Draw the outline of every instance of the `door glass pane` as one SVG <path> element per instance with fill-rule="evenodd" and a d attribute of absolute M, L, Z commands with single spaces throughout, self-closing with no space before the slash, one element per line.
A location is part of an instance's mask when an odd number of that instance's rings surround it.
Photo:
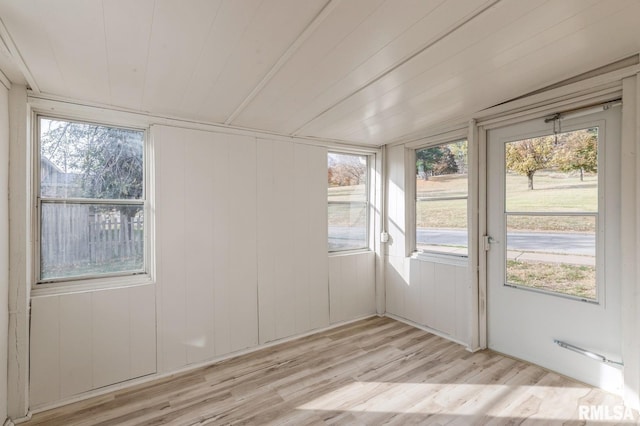
<path fill-rule="evenodd" d="M 577 297 L 590 300 L 596 300 L 596 226 L 597 215 L 573 216 L 559 216 L 513 215 L 507 214 L 507 246 L 506 279 L 508 284 L 538 289 Z"/>
<path fill-rule="evenodd" d="M 143 205 L 72 204 L 48 203 L 42 202 L 41 240 L 41 279 L 55 279 L 128 272 L 134 273 L 144 271 L 144 224 Z"/>
<path fill-rule="evenodd" d="M 596 233 L 598 218 L 598 127 L 594 127 L 558 134 L 505 143 L 505 174 L 506 266 L 506 280 L 507 284 L 572 296 L 587 300 L 597 300 L 596 269 Z"/>
<path fill-rule="evenodd" d="M 510 142 L 505 145 L 506 173 L 505 179 L 506 189 L 505 199 L 506 211 L 511 212 L 598 212 L 598 196 L 597 185 L 598 181 L 597 166 L 598 127 L 594 127 L 560 134 Z"/>

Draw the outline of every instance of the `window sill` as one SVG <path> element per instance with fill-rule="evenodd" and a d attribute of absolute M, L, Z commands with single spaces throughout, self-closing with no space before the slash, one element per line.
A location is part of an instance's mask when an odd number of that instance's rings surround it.
<path fill-rule="evenodd" d="M 452 253 L 434 252 L 422 251 L 417 251 L 412 253 L 411 258 L 416 260 L 436 263 L 447 264 L 457 266 L 468 266 L 469 262 L 469 259 L 467 255 L 458 254 Z"/>
<path fill-rule="evenodd" d="M 153 284 L 154 282 L 150 274 L 141 274 L 137 275 L 110 277 L 72 281 L 41 284 L 33 286 L 31 290 L 31 297 L 37 297 L 61 295 L 88 292 L 122 288 Z"/>
<path fill-rule="evenodd" d="M 369 249 L 355 249 L 353 250 L 348 250 L 332 252 L 328 252 L 328 256 L 331 257 L 354 255 L 367 253 L 371 253 L 373 251 Z"/>

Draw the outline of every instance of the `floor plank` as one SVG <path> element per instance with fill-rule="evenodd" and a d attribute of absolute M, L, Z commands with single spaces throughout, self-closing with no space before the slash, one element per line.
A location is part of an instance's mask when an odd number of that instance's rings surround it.
<path fill-rule="evenodd" d="M 588 424 L 579 416 L 579 406 L 605 407 L 609 414 L 623 403 L 619 397 L 548 371 L 542 368 L 488 351 L 469 353 L 460 345 L 394 320 L 375 317 L 223 361 L 194 371 L 147 383 L 37 414 L 26 425 L 70 426 L 145 425 L 379 425 L 448 425 L 523 424 L 537 426 L 559 424 L 577 425 Z M 633 418 L 615 424 L 636 424 L 637 416 Z"/>

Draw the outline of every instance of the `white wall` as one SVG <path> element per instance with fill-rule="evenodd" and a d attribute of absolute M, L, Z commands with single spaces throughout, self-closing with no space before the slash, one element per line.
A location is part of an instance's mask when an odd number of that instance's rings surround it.
<path fill-rule="evenodd" d="M 257 222 L 258 248 L 257 252 L 260 344 L 328 326 L 329 319 L 327 240 L 327 152 L 325 148 L 295 143 L 260 139 L 257 143 L 257 182 L 258 196 Z"/>
<path fill-rule="evenodd" d="M 371 252 L 329 257 L 327 251 L 327 148 L 293 141 L 189 129 L 155 124 L 151 131 L 155 171 L 155 236 L 156 260 L 155 283 L 134 287 L 37 296 L 32 298 L 30 408 L 43 407 L 101 387 L 146 375 L 170 373 L 273 341 L 302 334 L 375 313 L 375 254 Z"/>
<path fill-rule="evenodd" d="M 32 301 L 31 334 L 31 358 L 30 402 L 32 408 L 46 403 L 63 399 L 94 389 L 156 372 L 154 285 L 138 286 L 52 296 L 34 297 Z"/>
<path fill-rule="evenodd" d="M 414 195 L 408 193 L 407 180 L 414 176 L 408 177 L 405 168 L 408 151 L 402 144 L 387 149 L 388 227 L 390 238 L 386 259 L 386 307 L 387 313 L 429 328 L 458 342 L 468 344 L 470 339 L 469 326 L 470 315 L 469 302 L 471 287 L 467 261 L 433 257 L 428 260 L 410 257 L 410 247 L 407 247 L 408 233 L 413 232 L 413 226 L 409 225 L 410 212 L 407 212 L 407 197 L 410 201 Z"/>
<path fill-rule="evenodd" d="M 375 252 L 364 252 L 364 253 L 336 254 L 329 257 L 329 272 L 330 318 L 332 324 L 376 314 L 375 269 Z"/>
<path fill-rule="evenodd" d="M 159 347 L 158 357 L 162 373 L 269 342 L 326 327 L 330 324 L 329 269 L 327 250 L 327 217 L 326 148 L 295 142 L 157 126 L 153 130 L 156 151 L 158 280 Z M 357 283 L 351 283 L 365 300 L 375 300 L 374 280 L 370 287 L 361 288 Z M 353 264 L 351 268 L 365 268 L 366 272 L 354 272 L 345 267 L 345 274 L 364 275 L 374 271 L 372 262 Z M 360 309 L 351 314 L 344 312 L 343 320 L 352 319 L 360 315 Z"/>
<path fill-rule="evenodd" d="M 156 159 L 156 200 L 158 310 L 159 314 L 158 333 L 159 342 L 158 357 L 160 372 L 167 372 L 220 355 L 258 345 L 257 252 L 256 146 L 254 137 L 219 134 L 160 126 L 152 128 Z"/>
<path fill-rule="evenodd" d="M 9 268 L 9 249 L 8 245 L 9 237 L 8 197 L 9 161 L 9 109 L 8 90 L 0 84 L 0 423 L 7 417 L 7 390 L 8 314 Z"/>

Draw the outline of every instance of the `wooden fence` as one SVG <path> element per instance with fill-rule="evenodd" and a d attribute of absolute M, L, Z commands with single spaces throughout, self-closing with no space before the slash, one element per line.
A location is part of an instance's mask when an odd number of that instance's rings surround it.
<path fill-rule="evenodd" d="M 77 204 L 43 204 L 42 212 L 41 243 L 41 266 L 43 273 L 49 270 L 59 270 L 98 267 L 99 272 L 108 272 L 109 265 L 128 263 L 139 263 L 143 260 L 144 246 L 144 217 L 141 208 L 129 212 L 121 211 L 116 208 L 110 209 L 95 205 Z M 122 266 L 116 266 L 117 270 L 122 270 Z"/>

